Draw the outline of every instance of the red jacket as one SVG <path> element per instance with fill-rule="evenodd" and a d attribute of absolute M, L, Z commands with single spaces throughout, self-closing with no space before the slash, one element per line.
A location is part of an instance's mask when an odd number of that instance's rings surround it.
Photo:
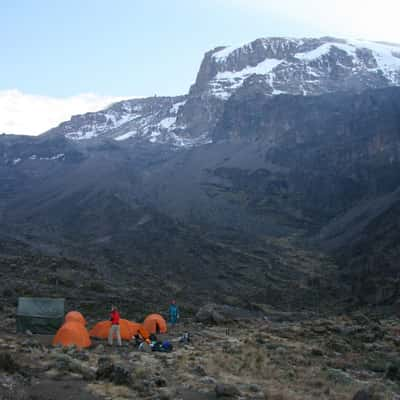
<path fill-rule="evenodd" d="M 117 310 L 113 310 L 110 315 L 110 318 L 112 325 L 119 325 L 120 317 L 120 315 L 118 311 Z"/>

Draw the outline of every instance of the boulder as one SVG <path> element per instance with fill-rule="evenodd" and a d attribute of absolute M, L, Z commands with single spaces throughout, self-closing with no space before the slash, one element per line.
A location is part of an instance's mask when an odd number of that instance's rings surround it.
<path fill-rule="evenodd" d="M 322 325 L 316 325 L 318 326 L 313 326 L 312 329 L 313 332 L 320 335 L 327 333 L 327 327 Z"/>
<path fill-rule="evenodd" d="M 324 354 L 322 350 L 318 348 L 312 348 L 311 351 L 311 355 L 319 357 L 322 357 Z"/>
<path fill-rule="evenodd" d="M 362 389 L 364 390 L 360 390 L 354 395 L 353 400 L 371 400 L 366 390 Z"/>
<path fill-rule="evenodd" d="M 125 368 L 121 366 L 115 366 L 114 369 L 112 377 L 112 382 L 117 385 L 123 385 L 130 386 L 132 383 L 132 379 L 130 371 L 129 371 Z"/>
<path fill-rule="evenodd" d="M 200 365 L 196 365 L 193 369 L 193 372 L 197 375 L 201 377 L 203 377 L 207 376 L 207 374 L 204 368 Z"/>
<path fill-rule="evenodd" d="M 175 398 L 176 398 L 173 391 L 171 389 L 163 388 L 159 391 L 159 399 L 162 400 L 171 400 Z"/>
<path fill-rule="evenodd" d="M 389 364 L 387 369 L 386 372 L 386 378 L 391 380 L 400 382 L 400 364 L 398 361 L 397 363 L 393 363 Z"/>
<path fill-rule="evenodd" d="M 157 387 L 165 387 L 167 386 L 167 382 L 166 379 L 162 378 L 163 377 L 160 377 L 156 378 L 154 382 Z"/>
<path fill-rule="evenodd" d="M 220 383 L 216 385 L 215 389 L 216 397 L 234 398 L 240 396 L 240 392 L 238 388 L 234 385 L 230 384 L 222 384 Z"/>
<path fill-rule="evenodd" d="M 215 304 L 208 304 L 200 308 L 195 317 L 197 322 L 200 322 L 208 324 L 219 324 L 227 322 L 227 320 L 223 314 L 218 310 L 219 307 Z"/>
<path fill-rule="evenodd" d="M 114 365 L 110 359 L 105 357 L 101 357 L 98 361 L 98 368 L 96 372 L 96 379 L 101 380 L 112 380 L 112 376 L 114 369 Z"/>
<path fill-rule="evenodd" d="M 340 385 L 348 385 L 352 384 L 353 380 L 351 376 L 347 373 L 343 371 L 331 368 L 327 368 L 327 377 L 330 381 Z"/>
<path fill-rule="evenodd" d="M 367 388 L 360 390 L 354 395 L 352 400 L 383 400 L 386 398 L 385 393 L 385 389 L 380 385 L 374 385 Z"/>
<path fill-rule="evenodd" d="M 96 372 L 96 379 L 100 380 L 104 380 L 112 382 L 117 385 L 121 385 L 130 386 L 132 385 L 132 377 L 130 371 L 123 367 L 118 365 L 115 365 L 109 358 L 105 357 L 101 357 L 98 361 L 98 368 Z"/>
<path fill-rule="evenodd" d="M 104 345 L 103 344 L 99 344 L 95 349 L 95 352 L 98 353 L 104 353 L 105 349 Z"/>
<path fill-rule="evenodd" d="M 10 353 L 0 353 L 0 371 L 3 371 L 11 374 L 19 371 L 20 370 L 20 366 L 15 362 Z"/>

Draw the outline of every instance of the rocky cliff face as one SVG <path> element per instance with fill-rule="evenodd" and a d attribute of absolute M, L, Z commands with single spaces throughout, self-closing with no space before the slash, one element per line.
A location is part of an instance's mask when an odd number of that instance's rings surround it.
<path fill-rule="evenodd" d="M 82 141 L 104 139 L 112 139 L 119 141 L 131 140 L 167 144 L 179 147 L 205 143 L 201 140 L 187 140 L 179 134 L 186 129 L 185 125 L 177 121 L 177 115 L 186 101 L 186 96 L 178 96 L 176 97 L 157 97 L 141 99 L 136 99 L 115 103 L 103 111 L 74 116 L 70 120 L 47 132 L 48 136 L 61 135 L 73 141 Z"/>
<path fill-rule="evenodd" d="M 377 88 L 400 84 L 400 46 L 363 41 L 349 41 L 331 38 L 305 39 L 268 38 L 258 40 L 237 48 L 218 48 L 206 54 L 195 84 L 190 91 L 194 93 L 208 91 L 211 95 L 224 99 L 228 98 L 242 88 L 259 85 L 258 89 L 269 95 L 286 93 L 290 94 L 313 95 L 336 91 L 353 90 L 359 91 L 368 88 Z M 254 79 L 255 75 L 261 79 Z"/>
<path fill-rule="evenodd" d="M 362 91 L 369 88 L 380 88 L 400 85 L 400 46 L 364 41 L 349 41 L 327 37 L 318 39 L 302 39 L 272 38 L 258 39 L 241 47 L 220 47 L 207 53 L 201 65 L 195 84 L 191 87 L 188 100 L 179 119 L 192 128 L 190 134 L 196 136 L 213 128 L 220 117 L 223 110 L 225 101 L 234 95 L 240 96 L 258 93 L 271 96 L 285 94 L 309 96 L 339 91 Z"/>

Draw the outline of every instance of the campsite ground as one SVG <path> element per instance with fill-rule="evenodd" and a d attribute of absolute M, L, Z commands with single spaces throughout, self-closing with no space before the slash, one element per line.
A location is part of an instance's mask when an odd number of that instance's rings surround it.
<path fill-rule="evenodd" d="M 90 349 L 80 351 L 74 348 L 64 349 L 51 347 L 49 337 L 15 334 L 14 308 L 7 308 L 0 323 L 0 398 L 6 400 L 49 400 L 73 399 L 90 400 L 113 399 L 170 399 L 201 400 L 214 399 L 218 397 L 227 398 L 290 400 L 304 399 L 351 400 L 359 390 L 366 389 L 364 396 L 356 399 L 400 399 L 400 363 L 399 320 L 373 319 L 360 314 L 291 322 L 287 320 L 273 321 L 258 319 L 243 321 L 227 321 L 222 325 L 207 325 L 190 321 L 180 324 L 163 337 L 173 341 L 174 351 L 170 353 L 146 353 L 137 351 L 132 344 L 124 343 L 123 348 L 109 347 L 100 341 L 95 341 Z M 190 331 L 194 338 L 191 344 L 180 344 L 177 340 L 184 331 Z"/>

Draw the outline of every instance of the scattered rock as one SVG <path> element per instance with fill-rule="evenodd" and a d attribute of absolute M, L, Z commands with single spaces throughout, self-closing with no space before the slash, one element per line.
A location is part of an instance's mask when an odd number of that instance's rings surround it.
<path fill-rule="evenodd" d="M 151 391 L 151 385 L 149 381 L 145 380 L 137 380 L 139 381 L 135 381 L 132 387 L 133 387 L 133 389 L 140 393 L 142 395 L 148 395 Z M 167 392 L 167 390 L 164 391 Z"/>
<path fill-rule="evenodd" d="M 365 315 L 359 312 L 353 314 L 353 318 L 358 324 L 363 325 L 368 325 L 370 323 L 370 319 Z"/>
<path fill-rule="evenodd" d="M 155 379 L 155 382 L 154 382 L 157 387 L 165 387 L 167 386 L 167 382 L 164 378 L 160 377 L 159 377 Z"/>
<path fill-rule="evenodd" d="M 0 353 L 0 370 L 9 373 L 15 373 L 19 371 L 21 367 L 17 364 L 9 353 Z"/>
<path fill-rule="evenodd" d="M 386 371 L 386 378 L 395 381 L 400 381 L 400 363 L 390 363 Z"/>
<path fill-rule="evenodd" d="M 215 388 L 215 392 L 217 397 L 222 397 L 233 398 L 237 397 L 241 394 L 239 390 L 235 385 L 229 384 L 217 384 Z"/>
<path fill-rule="evenodd" d="M 336 384 L 346 385 L 350 385 L 353 381 L 352 377 L 347 373 L 343 371 L 331 368 L 327 370 L 327 377 L 328 379 Z"/>
<path fill-rule="evenodd" d="M 200 322 L 208 324 L 219 324 L 227 322 L 226 318 L 218 311 L 218 306 L 214 304 L 208 304 L 200 308 L 195 317 L 197 322 Z"/>
<path fill-rule="evenodd" d="M 320 325 L 322 326 L 314 326 L 312 327 L 312 331 L 317 334 L 325 334 L 327 331 L 327 327 Z"/>
<path fill-rule="evenodd" d="M 30 349 L 34 348 L 43 350 L 43 345 L 41 344 L 36 340 L 32 338 L 28 338 L 30 339 L 24 340 L 21 344 L 21 346 L 24 348 L 30 348 Z"/>
<path fill-rule="evenodd" d="M 209 376 L 205 376 L 205 377 L 200 378 L 200 382 L 206 384 L 211 385 L 215 385 L 217 381 L 216 380 L 215 378 Z"/>
<path fill-rule="evenodd" d="M 370 398 L 366 390 L 362 389 L 364 390 L 360 390 L 354 395 L 353 400 L 370 400 Z"/>
<path fill-rule="evenodd" d="M 105 348 L 103 344 L 100 344 L 98 345 L 92 350 L 96 353 L 100 355 L 105 353 Z"/>
<path fill-rule="evenodd" d="M 332 338 L 326 342 L 326 347 L 331 350 L 337 353 L 343 353 L 350 352 L 351 350 L 351 346 L 345 342 L 344 341 Z"/>
<path fill-rule="evenodd" d="M 130 386 L 132 385 L 132 377 L 130 371 L 123 367 L 118 365 L 114 365 L 114 364 L 109 358 L 103 357 L 98 360 L 98 368 L 96 372 L 96 379 L 101 380 L 106 380 L 112 382 L 117 385 L 121 385 Z"/>
<path fill-rule="evenodd" d="M 248 387 L 249 391 L 253 392 L 254 393 L 262 392 L 260 391 L 262 390 L 260 386 L 256 384 L 250 384 Z"/>
<path fill-rule="evenodd" d="M 323 356 L 323 353 L 321 349 L 316 348 L 312 348 L 311 353 L 313 356 L 317 356 L 319 357 Z"/>
<path fill-rule="evenodd" d="M 123 385 L 130 386 L 132 383 L 132 378 L 130 372 L 125 368 L 121 366 L 115 366 L 114 369 L 112 378 L 112 382 L 117 385 Z"/>
<path fill-rule="evenodd" d="M 162 400 L 171 400 L 175 398 L 174 393 L 171 389 L 162 388 L 159 392 L 159 399 Z"/>
<path fill-rule="evenodd" d="M 386 398 L 385 395 L 385 390 L 382 386 L 378 385 L 374 385 L 364 389 L 360 390 L 353 396 L 353 400 L 383 400 Z"/>
<path fill-rule="evenodd" d="M 112 374 L 114 369 L 114 365 L 110 359 L 108 358 L 103 357 L 98 360 L 98 368 L 96 372 L 96 379 L 101 380 L 111 380 Z"/>
<path fill-rule="evenodd" d="M 276 349 L 276 352 L 279 354 L 283 354 L 281 355 L 288 353 L 288 349 L 287 348 L 282 346 L 278 346 Z"/>
<path fill-rule="evenodd" d="M 207 374 L 205 370 L 202 366 L 198 365 L 195 368 L 194 366 L 193 372 L 198 375 L 202 377 L 208 376 L 207 375 Z"/>
<path fill-rule="evenodd" d="M 64 374 L 63 372 L 58 370 L 54 368 L 51 368 L 45 372 L 46 377 L 50 378 L 51 379 L 57 380 L 61 379 Z"/>

